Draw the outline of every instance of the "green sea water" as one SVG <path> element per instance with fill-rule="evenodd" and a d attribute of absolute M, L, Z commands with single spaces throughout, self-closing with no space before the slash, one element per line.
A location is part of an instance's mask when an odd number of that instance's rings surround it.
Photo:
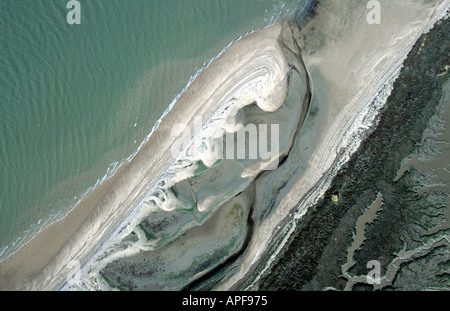
<path fill-rule="evenodd" d="M 81 0 L 81 25 L 69 25 L 66 20 L 68 0 L 1 0 L 0 6 L 0 259 L 4 259 L 22 243 L 46 225 L 64 216 L 89 190 L 113 173 L 115 168 L 134 154 L 158 121 L 195 74 L 230 43 L 245 34 L 293 15 L 299 0 Z"/>

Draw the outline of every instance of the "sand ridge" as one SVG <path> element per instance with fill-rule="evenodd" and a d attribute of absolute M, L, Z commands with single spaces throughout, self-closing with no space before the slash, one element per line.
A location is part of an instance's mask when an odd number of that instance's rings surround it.
<path fill-rule="evenodd" d="M 287 64 L 278 39 L 282 31 L 282 25 L 273 25 L 243 38 L 232 45 L 203 71 L 180 97 L 176 104 L 132 161 L 121 166 L 114 175 L 86 197 L 65 219 L 49 227 L 7 260 L 0 263 L 0 289 L 44 290 L 61 289 L 71 269 L 68 264 L 72 259 L 81 262 L 83 269 L 87 269 L 94 254 L 101 254 L 109 243 L 119 240 L 129 233 L 136 224 L 142 199 L 151 191 L 174 160 L 169 151 L 175 140 L 170 131 L 181 121 L 193 127 L 194 116 L 201 116 L 203 120 L 207 120 L 229 101 L 231 96 L 243 89 L 251 90 L 243 95 L 243 105 L 256 100 L 262 109 L 268 111 L 276 110 L 284 100 L 283 93 L 276 90 L 284 83 Z M 381 2 L 385 9 L 383 23 L 372 28 L 365 22 L 366 10 L 365 5 L 349 7 L 355 3 L 343 5 L 341 1 L 328 1 L 319 7 L 317 15 L 299 34 L 305 41 L 300 44 L 304 53 L 304 59 L 314 82 L 314 98 L 324 114 L 320 132 L 303 134 L 301 138 L 306 141 L 313 136 L 318 138 L 310 146 L 315 149 L 309 160 L 307 170 L 300 176 L 292 189 L 283 199 L 276 210 L 257 228 L 238 272 L 220 288 L 231 288 L 244 277 L 262 257 L 271 241 L 274 228 L 287 218 L 293 207 L 300 202 L 297 211 L 298 218 L 323 189 L 315 189 L 337 161 L 341 151 L 345 151 L 366 121 L 361 116 L 378 92 L 398 71 L 404 58 L 419 36 L 435 22 L 449 7 L 449 0 L 435 2 L 402 0 L 394 3 L 387 0 Z M 316 38 L 323 46 L 316 44 Z M 338 19 L 352 21 L 347 23 Z"/>
<path fill-rule="evenodd" d="M 307 128 L 302 128 L 303 136 L 298 142 L 314 150 L 309 159 L 307 168 L 298 178 L 291 190 L 284 197 L 275 211 L 259 226 L 255 229 L 255 236 L 241 265 L 240 270 L 217 289 L 232 289 L 241 284 L 257 265 L 276 236 L 285 229 L 283 241 L 278 245 L 268 264 L 282 247 L 293 230 L 297 221 L 306 213 L 307 208 L 322 196 L 333 176 L 341 165 L 347 161 L 373 123 L 377 111 L 382 105 L 372 106 L 377 95 L 386 99 L 390 92 L 389 87 L 398 74 L 404 60 L 414 44 L 422 34 L 430 29 L 445 13 L 449 9 L 450 1 L 446 0 L 430 2 L 405 0 L 399 1 L 380 1 L 383 15 L 381 25 L 369 25 L 366 20 L 367 10 L 365 1 L 335 1 L 320 2 L 315 16 L 300 32 L 297 37 L 307 68 L 311 74 L 314 85 L 314 105 L 318 106 L 322 119 L 319 130 L 309 133 Z M 311 144 L 312 137 L 316 137 L 316 142 Z M 281 231 L 275 229 L 282 223 Z"/>
<path fill-rule="evenodd" d="M 11 257 L 0 263 L 1 278 L 0 283 L 2 289 L 41 290 L 59 289 L 63 286 L 72 268 L 67 264 L 73 260 L 80 262 L 82 266 L 98 251 L 111 236 L 120 237 L 133 229 L 133 218 L 137 212 L 135 208 L 153 187 L 174 160 L 169 151 L 175 139 L 171 134 L 172 127 L 181 121 L 192 126 L 195 116 L 200 116 L 205 120 L 230 98 L 234 85 L 244 89 L 248 85 L 255 90 L 256 97 L 249 90 L 247 101 L 243 104 L 249 104 L 256 99 L 264 110 L 274 110 L 284 101 L 283 92 L 274 92 L 273 88 L 277 88 L 284 83 L 287 70 L 287 64 L 277 40 L 281 30 L 281 25 L 274 25 L 248 35 L 233 44 L 203 71 L 180 97 L 175 105 L 131 162 L 120 167 L 114 175 L 86 197 L 67 217 L 43 231 Z M 237 76 L 238 80 L 229 79 L 231 74 Z M 218 87 L 228 80 L 225 88 Z"/>

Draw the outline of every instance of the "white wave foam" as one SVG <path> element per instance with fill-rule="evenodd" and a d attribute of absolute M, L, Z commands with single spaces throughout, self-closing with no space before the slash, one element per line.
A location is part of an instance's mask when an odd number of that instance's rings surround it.
<path fill-rule="evenodd" d="M 3 247 L 0 251 L 0 263 L 19 251 L 24 246 L 28 244 L 34 237 L 53 224 L 63 219 L 75 209 L 86 196 L 97 188 L 105 181 L 113 176 L 122 165 L 133 160 L 145 143 L 149 140 L 151 136 L 158 128 L 162 121 L 173 108 L 182 95 L 192 84 L 200 74 L 204 70 L 210 66 L 212 62 L 218 58 L 233 44 L 239 41 L 245 37 L 255 32 L 272 26 L 274 23 L 268 25 L 242 35 L 225 46 L 217 55 L 212 58 L 199 69 L 191 77 L 186 85 L 182 90 L 172 101 L 159 119 L 155 123 L 151 131 L 144 139 L 132 154 L 120 162 L 112 162 L 108 167 L 105 174 L 100 178 L 96 182 L 94 185 L 89 187 L 84 193 L 80 195 L 78 200 L 67 209 L 62 209 L 57 213 L 49 216 L 45 221 L 39 220 L 39 223 L 34 224 L 12 243 Z"/>

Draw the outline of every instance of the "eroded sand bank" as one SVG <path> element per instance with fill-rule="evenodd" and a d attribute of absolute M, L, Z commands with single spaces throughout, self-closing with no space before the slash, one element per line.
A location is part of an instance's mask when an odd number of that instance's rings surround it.
<path fill-rule="evenodd" d="M 316 15 L 301 32 L 295 34 L 302 49 L 305 63 L 313 83 L 312 117 L 308 116 L 295 142 L 296 150 L 302 150 L 297 166 L 304 166 L 295 182 L 257 226 L 246 251 L 237 262 L 237 270 L 221 288 L 232 288 L 242 280 L 262 257 L 276 235 L 279 224 L 288 228 L 287 221 L 301 217 L 306 209 L 324 190 L 327 180 L 337 167 L 344 162 L 359 143 L 361 132 L 373 119 L 382 102 L 371 107 L 377 94 L 398 71 L 407 53 L 419 36 L 435 22 L 448 8 L 449 1 L 387 1 L 381 1 L 383 18 L 381 25 L 368 25 L 366 19 L 366 1 L 329 1 L 319 4 Z M 115 175 L 91 193 L 63 220 L 49 227 L 15 254 L 0 264 L 0 289 L 61 289 L 72 267 L 67 264 L 73 260 L 80 262 L 85 272 L 93 262 L 93 254 L 102 254 L 108 243 L 121 241 L 130 234 L 147 211 L 142 211 L 143 202 L 174 161 L 170 151 L 177 138 L 171 135 L 172 128 L 181 121 L 194 129 L 194 117 L 198 116 L 207 121 L 213 113 L 224 114 L 224 106 L 231 105 L 226 118 L 239 119 L 238 109 L 257 101 L 260 110 L 268 112 L 278 110 L 285 100 L 288 63 L 286 55 L 278 40 L 283 30 L 282 25 L 275 25 L 247 36 L 232 45 L 203 71 L 182 95 L 174 107 L 133 160 L 120 168 Z M 268 194 L 257 194 L 258 200 L 265 200 Z M 237 94 L 240 99 L 237 106 L 232 100 Z M 170 211 L 172 207 L 163 205 L 162 209 Z M 249 177 L 257 173 L 251 168 Z"/>
<path fill-rule="evenodd" d="M 33 290 L 62 288 L 72 268 L 69 264 L 73 259 L 83 265 L 105 245 L 106 240 L 116 236 L 122 237 L 128 234 L 137 224 L 135 220 L 139 211 L 135 209 L 163 175 L 174 159 L 170 151 L 177 138 L 170 135 L 176 124 L 183 123 L 193 128 L 194 117 L 200 117 L 204 120 L 209 120 L 210 115 L 223 105 L 229 103 L 234 95 L 239 94 L 241 107 L 257 101 L 260 109 L 269 111 L 277 109 L 284 101 L 286 84 L 287 62 L 278 41 L 281 25 L 275 25 L 244 37 L 229 47 L 224 53 L 202 72 L 182 95 L 174 107 L 132 161 L 120 167 L 116 174 L 91 193 L 63 220 L 46 229 L 12 256 L 0 264 L 2 289 L 22 289 Z M 234 108 L 229 110 L 237 112 Z"/>
<path fill-rule="evenodd" d="M 281 249 L 295 225 L 295 221 L 301 218 L 309 207 L 324 193 L 331 179 L 340 167 L 357 148 L 365 132 L 370 131 L 376 112 L 383 104 L 390 92 L 389 86 L 397 75 L 405 58 L 420 35 L 430 29 L 448 10 L 450 1 L 414 1 L 410 0 L 394 1 L 380 1 L 382 18 L 379 25 L 371 25 L 367 23 L 366 17 L 369 11 L 366 7 L 367 1 L 324 1 L 319 3 L 316 16 L 297 34 L 306 65 L 311 75 L 314 88 L 312 111 L 316 111 L 314 118 L 310 123 L 306 121 L 297 143 L 302 146 L 306 156 L 308 150 L 307 166 L 297 179 L 295 184 L 278 205 L 276 209 L 255 231 L 254 238 L 239 268 L 239 272 L 234 275 L 218 289 L 238 288 L 249 277 L 259 260 L 263 258 L 270 243 L 278 243 L 272 258 L 266 258 L 268 267 L 276 254 Z M 257 288 L 257 277 L 255 282 L 245 288 Z M 283 241 L 274 238 L 278 236 L 284 236 Z"/>

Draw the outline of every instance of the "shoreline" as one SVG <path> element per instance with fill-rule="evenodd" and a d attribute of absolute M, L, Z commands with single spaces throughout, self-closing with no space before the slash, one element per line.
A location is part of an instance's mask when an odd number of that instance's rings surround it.
<path fill-rule="evenodd" d="M 162 120 L 157 129 L 137 153 L 131 162 L 126 162 L 117 169 L 113 177 L 107 179 L 94 190 L 86 196 L 83 201 L 62 220 L 49 226 L 13 255 L 0 263 L 1 274 L 0 285 L 2 289 L 47 290 L 61 287 L 70 271 L 67 266 L 71 260 L 77 260 L 83 266 L 113 233 L 123 231 L 123 225 L 133 213 L 135 207 L 146 193 L 156 184 L 159 178 L 173 160 L 167 153 L 175 138 L 171 137 L 171 128 L 180 121 L 180 117 L 186 120 L 189 115 L 192 124 L 194 115 L 209 116 L 217 107 L 213 100 L 208 100 L 208 90 L 201 90 L 202 83 L 232 64 L 239 63 L 239 57 L 245 55 L 251 58 L 253 50 L 263 49 L 264 41 L 278 37 L 281 25 L 275 24 L 247 35 L 233 42 L 198 75 L 179 97 L 177 103 Z M 200 105 L 199 103 L 207 103 L 208 108 Z M 158 146 L 158 150 L 154 150 L 151 146 Z M 152 160 L 153 165 L 149 165 L 148 160 Z M 197 93 L 203 91 L 202 95 Z"/>
<path fill-rule="evenodd" d="M 355 144 L 354 140 L 363 130 L 354 123 L 361 118 L 359 112 L 370 106 L 379 91 L 398 74 L 407 55 L 422 34 L 428 32 L 438 20 L 445 16 L 449 6 L 449 1 L 442 1 L 426 10 L 418 5 L 409 9 L 410 17 L 406 12 L 402 15 L 396 15 L 396 10 L 392 8 L 390 20 L 386 11 L 384 19 L 396 22 L 395 15 L 400 22 L 382 25 L 385 29 L 370 28 L 366 21 L 357 17 L 366 15 L 365 8 L 349 10 L 354 16 L 348 17 L 344 7 L 340 14 L 338 1 L 319 5 L 319 10 L 314 19 L 300 31 L 308 41 L 308 36 L 318 36 L 328 32 L 337 33 L 343 37 L 337 43 L 332 37 L 328 45 L 316 50 L 313 43 L 303 42 L 304 58 L 315 82 L 315 100 L 334 108 L 328 112 L 328 123 L 321 131 L 328 134 L 320 138 L 321 142 L 309 159 L 307 170 L 299 176 L 291 190 L 285 195 L 277 208 L 277 212 L 271 215 L 254 233 L 259 239 L 254 239 L 238 272 L 216 289 L 221 290 L 235 290 L 244 284 L 246 278 L 255 271 L 276 238 L 276 225 L 290 223 L 292 228 L 288 231 L 292 233 L 297 222 L 305 214 L 308 207 L 314 204 L 326 190 L 326 181 L 330 182 L 333 176 L 327 176 L 327 172 L 336 171 L 335 163 L 341 165 L 345 162 L 340 151 L 345 150 L 349 159 L 348 148 L 353 143 L 352 149 L 356 149 L 360 142 Z M 353 30 L 351 25 L 340 25 L 341 29 L 335 30 L 326 15 L 328 14 L 336 18 L 340 17 L 356 21 Z M 388 37 L 384 51 L 375 42 L 388 35 L 392 27 L 399 38 Z M 368 38 L 363 43 L 359 43 L 360 51 L 356 45 L 351 52 L 347 50 L 355 36 Z M 275 257 L 289 237 L 287 232 L 275 254 L 271 253 L 271 258 Z M 364 60 L 352 61 L 352 53 L 357 53 Z M 381 7 L 397 6 L 395 3 L 384 2 Z M 412 30 L 407 27 L 413 20 L 415 15 L 416 23 Z M 367 66 L 364 59 L 371 59 L 374 68 Z M 338 78 L 353 68 L 352 75 Z M 336 64 L 333 59 L 339 59 L 342 64 Z M 320 93 L 321 88 L 327 90 L 326 94 Z M 390 57 L 385 57 L 390 49 Z M 317 188 L 322 191 L 317 193 Z"/>
<path fill-rule="evenodd" d="M 62 216 L 58 216 L 51 220 L 46 224 L 36 230 L 32 227 L 29 231 L 33 230 L 38 232 L 26 237 L 18 237 L 16 241 L 21 239 L 25 240 L 19 246 L 15 248 L 7 255 L 4 258 L 0 258 L 0 264 L 18 252 L 21 248 L 25 246 L 38 235 L 49 227 L 63 220 L 75 209 L 76 209 L 79 205 L 90 193 L 94 191 L 107 180 L 113 177 L 119 168 L 123 165 L 132 161 L 138 153 L 148 141 L 153 133 L 157 130 L 162 121 L 173 108 L 179 99 L 183 94 L 204 70 L 210 66 L 212 62 L 221 56 L 231 45 L 248 36 L 260 30 L 273 26 L 275 24 L 270 24 L 259 29 L 251 31 L 242 35 L 229 43 L 215 56 L 205 63 L 203 67 L 196 71 L 195 75 L 192 75 L 185 87 L 181 91 L 171 102 L 160 118 L 158 119 L 150 132 L 143 140 L 133 153 L 116 164 L 111 170 L 108 168 L 105 174 L 99 178 L 96 183 L 88 188 L 80 197 L 76 203 L 69 207 L 68 211 L 64 212 Z M 11 246 L 9 245 L 5 246 L 5 251 Z M 38 224 L 42 221 L 41 219 Z"/>
<path fill-rule="evenodd" d="M 182 119 L 189 120 L 191 126 L 195 115 L 201 115 L 205 120 L 219 108 L 214 100 L 207 99 L 213 95 L 202 89 L 201 85 L 219 73 L 225 72 L 239 62 L 238 58 L 249 54 L 252 50 L 265 47 L 260 41 L 273 40 L 281 30 L 281 25 L 275 24 L 247 34 L 232 42 L 216 57 L 211 60 L 205 68 L 198 72 L 169 107 L 167 113 L 131 157 L 130 161 L 125 161 L 117 167 L 115 173 L 101 183 L 89 193 L 61 220 L 50 225 L 39 233 L 14 253 L 0 263 L 0 289 L 50 290 L 63 288 L 67 275 L 71 272 L 68 265 L 71 260 L 80 261 L 83 272 L 90 268 L 90 264 L 115 240 L 133 229 L 133 217 L 139 214 L 138 207 L 145 197 L 165 175 L 169 166 L 175 161 L 167 154 L 174 140 L 171 136 L 171 129 Z M 403 48 L 390 56 L 396 61 L 385 61 L 378 67 L 384 56 L 374 65 L 373 71 L 379 70 L 377 76 L 359 62 L 353 67 L 360 74 L 344 81 L 342 86 L 336 77 L 340 67 L 329 62 L 337 52 L 322 51 L 321 55 L 306 54 L 305 61 L 308 69 L 312 69 L 312 76 L 325 80 L 318 84 L 325 90 L 315 85 L 314 94 L 315 100 L 326 102 L 329 109 L 326 120 L 335 125 L 321 128 L 322 136 L 309 160 L 307 172 L 302 173 L 291 190 L 281 201 L 278 208 L 259 226 L 255 228 L 255 235 L 259 238 L 250 240 L 249 248 L 245 253 L 239 272 L 231 277 L 222 287 L 227 288 L 234 286 L 256 265 L 270 245 L 273 237 L 272 231 L 278 224 L 289 219 L 292 209 L 298 202 L 302 203 L 292 221 L 300 218 L 309 205 L 304 202 L 318 194 L 315 189 L 323 178 L 317 171 L 325 172 L 333 167 L 336 159 L 341 159 L 339 150 L 346 150 L 351 139 L 348 134 L 358 134 L 361 127 L 355 127 L 356 122 L 361 115 L 361 109 L 370 105 L 372 100 L 379 90 L 400 68 L 409 49 L 419 36 L 415 33 L 416 39 L 405 44 L 404 37 L 397 39 L 403 43 Z M 363 92 L 354 92 L 358 88 L 349 86 L 363 76 L 360 88 L 368 88 Z M 333 101 L 327 97 L 335 90 L 335 97 L 344 102 L 333 107 Z M 330 137 L 322 133 L 326 132 L 335 133 Z M 308 179 L 306 186 L 301 182 Z M 313 194 L 307 191 L 313 189 Z M 352 112 L 351 107 L 357 112 Z M 374 81 L 378 82 L 371 86 Z"/>
<path fill-rule="evenodd" d="M 196 101 L 207 103 L 214 103 L 214 108 L 206 114 L 208 118 L 203 127 L 193 134 L 189 142 L 174 162 L 180 161 L 189 163 L 193 163 L 201 159 L 194 156 L 184 156 L 183 152 L 191 148 L 198 135 L 204 137 L 210 135 L 212 130 L 219 126 L 223 120 L 234 122 L 235 114 L 242 108 L 256 101 L 262 111 L 272 111 L 284 103 L 286 76 L 288 63 L 278 39 L 283 28 L 279 23 L 261 29 L 251 34 L 252 37 L 245 37 L 246 42 L 230 46 L 232 51 L 213 64 L 221 71 L 214 70 L 210 72 L 211 76 L 202 76 L 207 82 L 194 86 L 199 88 L 195 91 Z M 100 270 L 115 259 L 137 255 L 136 252 L 148 250 L 149 245 L 139 240 L 131 246 L 123 250 L 119 244 L 142 220 L 143 215 L 149 215 L 153 210 L 147 206 L 137 206 L 117 228 L 111 236 L 112 242 L 108 243 L 93 256 L 82 272 L 85 287 L 98 289 L 98 284 L 102 280 L 97 280 Z M 189 175 L 189 170 L 183 169 L 177 173 L 177 169 L 171 166 L 169 170 L 164 172 L 155 185 L 158 190 L 167 191 L 167 187 L 181 181 Z M 197 202 L 197 210 L 203 213 L 209 214 L 208 200 Z M 172 211 L 170 197 L 165 197 L 164 203 L 159 208 L 165 211 Z M 139 205 L 145 205 L 144 201 L 150 199 L 143 197 Z M 208 220 L 218 212 L 215 208 L 212 215 L 207 216 Z M 183 229 L 182 232 L 188 233 L 195 228 Z M 220 203 L 220 207 L 225 206 L 228 202 Z M 178 235 L 169 241 L 175 242 Z M 193 224 L 196 228 L 200 224 Z M 206 93 L 212 95 L 202 96 Z M 110 259 L 107 254 L 112 254 Z M 222 70 L 226 66 L 228 70 Z"/>

